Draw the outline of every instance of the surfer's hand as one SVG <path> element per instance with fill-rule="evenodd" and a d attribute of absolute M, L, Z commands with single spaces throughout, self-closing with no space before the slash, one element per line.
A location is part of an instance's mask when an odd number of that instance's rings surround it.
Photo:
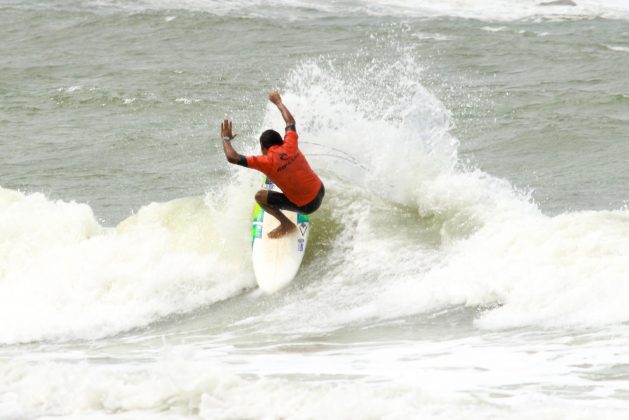
<path fill-rule="evenodd" d="M 232 122 L 226 119 L 225 119 L 223 123 L 221 125 L 221 139 L 228 137 L 230 140 L 236 137 L 238 135 L 232 134 Z"/>
<path fill-rule="evenodd" d="M 273 104 L 278 105 L 283 102 L 282 101 L 281 96 L 277 90 L 274 90 L 269 93 L 269 99 Z"/>

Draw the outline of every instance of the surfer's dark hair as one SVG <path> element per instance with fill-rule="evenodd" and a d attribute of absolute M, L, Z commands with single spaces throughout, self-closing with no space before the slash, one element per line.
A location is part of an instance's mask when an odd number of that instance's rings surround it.
<path fill-rule="evenodd" d="M 260 137 L 260 142 L 261 146 L 267 149 L 273 146 L 278 145 L 278 146 L 283 144 L 283 140 L 281 135 L 275 130 L 270 129 L 263 132 Z"/>

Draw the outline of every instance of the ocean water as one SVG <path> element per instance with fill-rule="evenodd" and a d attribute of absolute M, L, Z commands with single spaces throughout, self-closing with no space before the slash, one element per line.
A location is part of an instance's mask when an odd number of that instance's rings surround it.
<path fill-rule="evenodd" d="M 542 5 L 536 0 L 447 1 L 357 0 L 307 2 L 302 0 L 60 0 L 44 1 L 0 0 L 0 419 L 45 418 L 104 419 L 351 419 L 467 418 L 480 419 L 624 419 L 629 408 L 629 102 L 629 3 L 623 0 L 574 0 L 574 5 Z M 238 151 L 256 153 L 259 133 L 269 127 L 282 130 L 281 116 L 266 100 L 267 91 L 278 88 L 297 121 L 303 151 L 326 184 L 325 204 L 312 218 L 313 229 L 302 269 L 288 288 L 268 296 L 257 290 L 250 259 L 249 218 L 260 175 L 225 162 L 218 133 L 222 118 L 233 118 Z"/>

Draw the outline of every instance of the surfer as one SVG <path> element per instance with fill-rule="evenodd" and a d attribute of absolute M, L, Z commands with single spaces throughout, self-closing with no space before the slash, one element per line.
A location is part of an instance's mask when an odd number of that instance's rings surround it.
<path fill-rule="evenodd" d="M 255 199 L 262 209 L 276 218 L 281 223 L 277 228 L 268 233 L 269 238 L 279 238 L 295 230 L 296 226 L 279 210 L 288 210 L 305 214 L 311 214 L 319 208 L 322 202 L 325 192 L 324 186 L 317 174 L 312 170 L 305 157 L 298 147 L 298 135 L 296 129 L 295 120 L 282 101 L 280 94 L 276 91 L 272 91 L 269 95 L 269 100 L 275 105 L 281 113 L 286 125 L 284 139 L 277 131 L 270 129 L 263 132 L 259 139 L 262 154 L 257 156 L 243 156 L 234 149 L 231 142 L 236 136 L 232 132 L 232 122 L 226 119 L 221 125 L 221 134 L 225 156 L 230 163 L 258 170 L 266 175 L 276 185 L 281 189 L 282 193 L 261 189 L 255 195 Z"/>

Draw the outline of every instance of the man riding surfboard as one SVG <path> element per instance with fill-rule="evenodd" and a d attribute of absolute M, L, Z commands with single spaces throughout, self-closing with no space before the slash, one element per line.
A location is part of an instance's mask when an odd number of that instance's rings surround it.
<path fill-rule="evenodd" d="M 226 119 L 221 125 L 221 134 L 225 156 L 230 163 L 258 170 L 263 173 L 276 185 L 281 189 L 282 193 L 261 189 L 255 195 L 255 199 L 262 209 L 276 218 L 281 223 L 277 228 L 268 233 L 269 238 L 279 238 L 293 231 L 297 227 L 279 210 L 288 210 L 304 214 L 311 214 L 319 208 L 325 194 L 325 188 L 317 174 L 312 170 L 305 157 L 298 147 L 298 135 L 296 131 L 294 118 L 286 107 L 277 91 L 272 91 L 269 95 L 269 100 L 278 107 L 286 124 L 285 135 L 283 139 L 279 133 L 271 129 L 264 131 L 260 137 L 261 156 L 243 156 L 234 149 L 231 142 L 236 136 L 232 132 L 232 122 Z"/>

